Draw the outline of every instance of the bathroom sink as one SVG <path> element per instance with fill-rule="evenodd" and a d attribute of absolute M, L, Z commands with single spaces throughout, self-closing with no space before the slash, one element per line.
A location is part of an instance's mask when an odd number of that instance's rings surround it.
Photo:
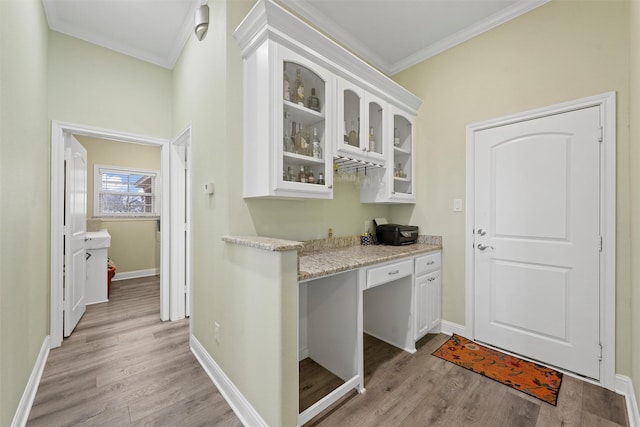
<path fill-rule="evenodd" d="M 86 239 L 85 237 L 86 245 L 86 249 L 98 249 L 111 247 L 110 246 L 111 237 L 107 230 L 102 230 L 95 232 L 86 232 Z"/>

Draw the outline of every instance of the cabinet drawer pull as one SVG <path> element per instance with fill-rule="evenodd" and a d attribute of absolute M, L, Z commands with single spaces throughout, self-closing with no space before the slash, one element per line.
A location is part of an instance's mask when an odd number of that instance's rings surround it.
<path fill-rule="evenodd" d="M 392 275 L 399 274 L 399 270 L 397 268 L 396 270 L 390 271 L 389 270 L 388 275 Z"/>
<path fill-rule="evenodd" d="M 432 261 L 427 262 L 427 265 L 431 265 L 435 264 L 435 261 L 432 260 Z"/>

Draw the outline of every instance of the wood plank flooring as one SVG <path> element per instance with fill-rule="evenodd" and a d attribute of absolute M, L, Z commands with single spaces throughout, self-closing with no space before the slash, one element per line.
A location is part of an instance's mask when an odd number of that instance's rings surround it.
<path fill-rule="evenodd" d="M 615 427 L 628 425 L 624 397 L 586 382 L 564 375 L 556 407 L 512 389 L 499 383 L 430 355 L 450 337 L 440 334 L 427 336 L 417 343 L 417 352 L 412 355 L 367 335 L 364 339 L 365 363 L 365 394 L 351 393 L 309 422 L 305 426 L 404 426 L 408 427 L 423 426 L 502 426 L 506 427 L 589 426 Z M 306 359 L 300 363 L 300 408 L 307 408 L 317 400 L 318 389 L 335 387 L 336 376 L 320 368 L 312 361 Z"/>
<path fill-rule="evenodd" d="M 89 426 L 241 426 L 240 422 L 191 353 L 188 344 L 188 321 L 159 322 L 159 285 L 157 277 L 114 282 L 110 302 L 90 306 L 71 337 L 65 340 L 61 348 L 51 350 L 28 422 L 28 427 Z M 624 397 L 565 375 L 556 407 L 550 405 L 435 357 L 430 354 L 449 338 L 444 335 L 430 335 L 418 342 L 418 351 L 412 355 L 365 335 L 365 394 L 351 393 L 309 422 L 308 426 L 408 426 L 520 426 L 524 427 L 571 426 L 591 426 L 614 427 L 627 425 Z M 335 388 L 341 381 L 310 360 L 301 362 L 300 406 L 305 409 L 328 390 Z"/>
<path fill-rule="evenodd" d="M 163 322 L 159 321 L 159 281 L 156 277 L 113 282 L 110 302 L 88 306 L 85 314 L 71 336 L 64 340 L 62 347 L 51 350 L 27 425 L 31 427 L 44 426 L 142 426 L 146 425 L 167 426 L 238 426 L 242 425 L 189 350 L 189 321 Z"/>

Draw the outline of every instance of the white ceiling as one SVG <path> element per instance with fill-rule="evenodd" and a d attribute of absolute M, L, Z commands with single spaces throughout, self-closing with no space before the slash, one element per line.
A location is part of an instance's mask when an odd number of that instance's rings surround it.
<path fill-rule="evenodd" d="M 173 68 L 189 36 L 193 33 L 195 9 L 201 4 L 201 0 L 43 0 L 50 29 L 120 52 L 169 69 Z"/>
<path fill-rule="evenodd" d="M 309 21 L 324 32 L 385 73 L 391 75 L 445 50 L 545 3 L 550 0 L 278 0 Z M 188 38 L 193 32 L 195 10 L 204 0 L 43 0 L 50 29 L 171 69 L 173 68 Z"/>

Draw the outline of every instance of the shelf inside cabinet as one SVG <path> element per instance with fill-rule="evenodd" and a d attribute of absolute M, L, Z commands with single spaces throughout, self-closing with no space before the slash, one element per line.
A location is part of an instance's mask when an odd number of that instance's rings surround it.
<path fill-rule="evenodd" d="M 293 119 L 304 120 L 312 122 L 314 121 L 318 122 L 319 121 L 324 120 L 324 114 L 292 102 L 290 101 L 283 100 L 284 110 L 290 113 Z"/>
<path fill-rule="evenodd" d="M 398 154 L 411 155 L 411 152 L 408 150 L 406 150 L 397 146 L 394 146 L 394 153 Z"/>
<path fill-rule="evenodd" d="M 288 152 L 284 151 L 283 155 L 285 159 L 289 159 L 292 161 L 302 165 L 323 165 L 325 161 L 324 159 L 320 159 L 304 155 Z"/>
<path fill-rule="evenodd" d="M 394 181 L 403 182 L 407 182 L 407 183 L 411 181 L 411 180 L 407 178 L 397 177 L 393 177 Z"/>

